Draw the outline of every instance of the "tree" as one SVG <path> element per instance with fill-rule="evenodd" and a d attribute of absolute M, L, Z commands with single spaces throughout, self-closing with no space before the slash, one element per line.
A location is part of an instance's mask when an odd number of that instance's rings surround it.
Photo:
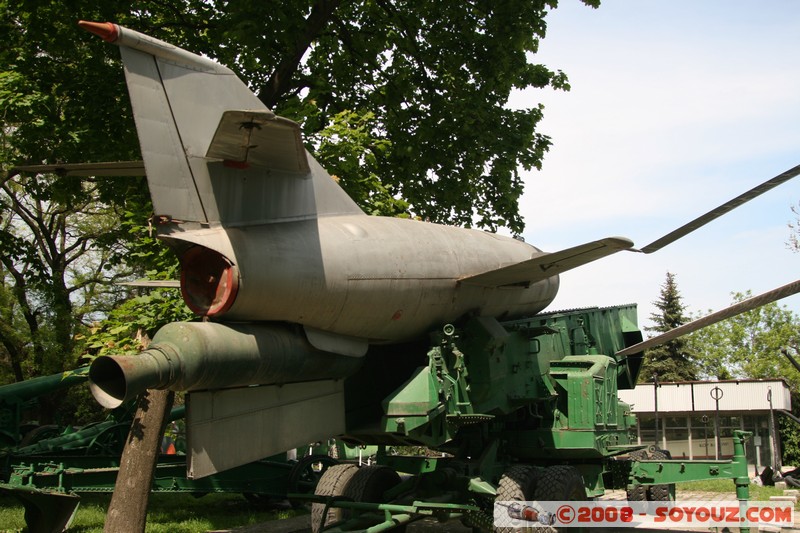
<path fill-rule="evenodd" d="M 800 204 L 791 207 L 791 210 L 795 218 L 795 221 L 788 224 L 790 231 L 790 235 L 787 244 L 788 247 L 795 252 L 800 252 Z"/>
<path fill-rule="evenodd" d="M 518 234 L 524 227 L 516 205 L 523 188 L 518 169 L 539 167 L 551 141 L 535 131 L 543 112 L 540 105 L 515 111 L 506 107 L 511 90 L 531 87 L 568 89 L 566 75 L 530 61 L 546 31 L 545 14 L 557 6 L 557 0 L 443 2 L 361 1 L 319 0 L 270 3 L 248 1 L 236 2 L 117 2 L 111 7 L 97 0 L 76 6 L 59 2 L 38 2 L 34 10 L 23 2 L 5 2 L 9 16 L 1 34 L 6 48 L 4 65 L 67 89 L 82 86 L 95 101 L 80 111 L 65 98 L 62 111 L 79 123 L 81 132 L 106 135 L 108 141 L 95 144 L 92 156 L 106 143 L 129 147 L 129 136 L 116 137 L 120 127 L 130 128 L 128 108 L 119 86 L 120 72 L 107 76 L 118 65 L 114 48 L 89 35 L 82 36 L 74 26 L 76 18 L 113 20 L 218 59 L 238 71 L 267 106 L 302 123 L 311 148 L 319 148 L 327 127 L 358 130 L 367 135 L 355 167 L 351 149 L 324 152 L 321 159 L 367 210 L 393 214 L 404 212 L 430 220 L 491 228 L 506 226 Z M 118 110 L 121 118 L 106 122 L 95 120 L 85 110 Z M 27 128 L 26 134 L 45 138 L 49 117 L 41 127 Z M 49 157 L 40 147 L 21 156 Z M 597 7 L 598 0 L 585 0 L 586 5 Z M 52 73 L 70 81 L 55 82 Z M 378 175 L 380 188 L 373 187 Z"/>
<path fill-rule="evenodd" d="M 67 26 L 56 17 L 48 28 L 43 21 L 57 12 L 57 4 L 10 2 L 0 2 L 0 33 L 5 43 L 0 52 L 0 205 L 3 213 L 0 222 L 0 343 L 3 357 L 8 364 L 7 377 L 17 381 L 74 367 L 83 349 L 79 340 L 86 327 L 129 296 L 126 290 L 113 284 L 131 274 L 131 266 L 121 260 L 125 229 L 119 224 L 122 213 L 141 210 L 148 197 L 142 183 L 107 179 L 81 180 L 57 175 L 24 176 L 9 171 L 15 163 L 130 159 L 136 157 L 136 139 L 131 120 L 119 117 L 121 91 L 113 91 L 112 100 L 97 98 L 110 79 L 122 79 L 104 55 L 93 55 L 84 44 L 68 37 Z M 76 411 L 59 394 L 47 398 L 39 416 L 40 422 L 57 418 L 56 405 L 67 423 L 77 421 L 70 417 Z"/>
<path fill-rule="evenodd" d="M 112 20 L 215 58 L 237 70 L 269 107 L 302 123 L 308 146 L 368 213 L 419 217 L 435 221 L 492 228 L 506 226 L 517 233 L 523 229 L 516 202 L 523 191 L 518 169 L 538 167 L 550 141 L 535 130 L 543 112 L 539 104 L 517 111 L 506 107 L 511 90 L 531 87 L 568 89 L 567 76 L 531 61 L 546 30 L 545 15 L 558 4 L 555 0 L 442 2 L 299 0 L 278 5 L 247 1 L 233 3 L 186 0 L 175 2 L 73 2 L 1 0 L 0 36 L 4 45 L 0 51 L 0 178 L 17 197 L 10 195 L 4 207 L 31 200 L 52 211 L 68 230 L 70 243 L 95 254 L 90 264 L 64 256 L 33 269 L 20 260 L 19 243 L 23 243 L 26 259 L 44 259 L 42 243 L 29 240 L 32 229 L 4 217 L 0 231 L 0 256 L 6 257 L 0 299 L 10 328 L 3 343 L 16 380 L 59 369 L 57 361 L 73 361 L 87 309 L 99 317 L 129 294 L 110 287 L 114 278 L 130 274 L 129 263 L 112 254 L 136 236 L 112 225 L 114 215 L 140 213 L 139 226 L 145 226 L 149 207 L 145 186 L 125 179 L 103 179 L 88 183 L 57 176 L 11 177 L 7 172 L 13 164 L 138 159 L 137 143 L 117 49 L 76 28 L 76 19 Z M 46 346 L 26 332 L 34 314 L 44 321 L 33 329 L 53 331 L 60 342 Z M 46 292 L 59 315 L 36 315 L 44 306 Z M 48 355 L 18 355 L 20 346 L 32 346 Z M 103 227 L 103 244 L 90 231 Z M 108 220 L 96 225 L 100 206 Z M 15 270 L 30 276 L 21 285 Z M 596 7 L 598 0 L 584 0 L 585 4 Z M 31 284 L 34 273 L 40 285 Z"/>
<path fill-rule="evenodd" d="M 302 124 L 307 145 L 367 213 L 419 217 L 434 221 L 493 229 L 504 226 L 519 234 L 524 227 L 516 204 L 522 192 L 520 169 L 538 168 L 551 140 L 536 130 L 544 108 L 533 103 L 528 109 L 508 109 L 510 91 L 530 87 L 568 89 L 567 76 L 531 61 L 546 30 L 545 16 L 558 0 L 377 1 L 301 0 L 282 2 L 180 0 L 172 2 L 87 0 L 83 2 L 0 0 L 0 40 L 0 115 L 3 119 L 0 174 L 5 183 L 14 164 L 138 159 L 136 139 L 116 48 L 76 29 L 75 20 L 110 20 L 217 59 L 236 70 L 269 108 Z M 132 335 L 124 325 L 96 328 L 75 311 L 88 308 L 101 315 L 126 297 L 100 287 L 83 304 L 77 282 L 102 272 L 106 279 L 160 268 L 147 260 L 160 254 L 123 258 L 116 250 L 129 249 L 136 232 L 107 228 L 102 238 L 88 234 L 96 224 L 85 222 L 82 234 L 65 221 L 70 244 L 85 238 L 86 250 L 108 254 L 62 278 L 39 268 L 39 286 L 5 284 L 0 292 L 3 315 L 19 320 L 25 316 L 25 300 L 51 293 L 65 312 L 44 322 L 65 343 L 47 347 L 42 360 L 68 360 L 65 353 L 81 351 L 74 342 L 94 333 L 84 346 L 94 351 L 120 346 L 108 337 Z M 116 214 L 140 214 L 148 209 L 144 186 L 126 190 L 125 181 L 98 180 L 90 193 L 104 203 L 82 202 L 87 192 L 81 182 L 56 176 L 42 176 L 19 182 L 21 192 L 34 183 L 40 185 L 45 208 L 66 209 L 79 220 L 99 205 Z M 0 237 L 0 256 L 14 257 L 13 246 L 25 240 L 18 225 Z M 27 272 L 17 259 L 4 266 Z M 39 251 L 37 242 L 28 254 L 32 259 Z M 155 325 L 168 314 L 161 314 L 148 323 Z M 600 0 L 584 0 L 586 4 L 596 8 Z M 132 226 L 144 227 L 147 214 Z M 42 372 L 34 363 L 30 372 Z"/>
<path fill-rule="evenodd" d="M 800 373 L 782 353 L 785 349 L 796 358 L 800 349 L 800 317 L 787 308 L 774 302 L 761 307 L 704 328 L 691 334 L 687 339 L 698 358 L 701 377 L 715 379 L 784 379 L 789 383 L 792 394 L 793 413 L 800 416 Z M 782 457 L 785 464 L 796 464 L 800 457 L 799 431 L 795 422 L 785 417 L 778 417 L 779 429 L 783 446 Z M 732 303 L 743 301 L 752 295 L 748 293 L 734 293 Z"/>
<path fill-rule="evenodd" d="M 696 358 L 683 336 L 655 348 L 650 349 L 645 352 L 642 368 L 639 375 L 639 382 L 651 382 L 655 374 L 659 381 L 682 381 L 693 380 L 697 378 L 695 363 Z M 645 330 L 658 334 L 667 332 L 687 322 L 685 314 L 685 308 L 681 301 L 674 274 L 667 272 L 665 281 L 662 286 L 659 299 L 654 304 L 660 312 L 651 314 L 650 320 L 655 324 Z"/>
<path fill-rule="evenodd" d="M 774 302 L 753 310 L 706 327 L 690 335 L 688 340 L 698 358 L 699 372 L 702 377 L 716 379 L 753 378 L 772 378 L 779 377 L 790 380 L 796 390 L 800 385 L 800 374 L 781 353 L 783 349 L 797 345 L 800 322 L 795 314 L 787 308 Z M 740 302 L 753 296 L 749 291 L 745 293 L 733 293 L 733 303 Z"/>

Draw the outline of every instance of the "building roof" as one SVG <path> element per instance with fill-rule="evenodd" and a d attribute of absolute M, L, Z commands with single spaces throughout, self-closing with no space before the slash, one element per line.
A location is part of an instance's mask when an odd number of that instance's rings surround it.
<path fill-rule="evenodd" d="M 788 385 L 782 378 L 772 380 L 744 380 L 671 382 L 659 383 L 657 397 L 659 413 L 714 412 L 717 404 L 712 394 L 718 395 L 720 411 L 748 411 L 791 410 L 791 397 Z M 619 390 L 619 396 L 622 401 L 631 404 L 633 413 L 655 413 L 654 383 L 638 384 L 634 390 Z"/>

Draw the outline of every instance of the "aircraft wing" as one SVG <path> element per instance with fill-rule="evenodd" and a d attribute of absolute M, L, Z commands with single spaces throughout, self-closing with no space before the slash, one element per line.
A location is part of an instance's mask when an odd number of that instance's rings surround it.
<path fill-rule="evenodd" d="M 767 292 L 752 297 L 693 321 L 679 326 L 657 336 L 628 347 L 616 352 L 616 357 L 626 357 L 663 344 L 680 337 L 727 319 L 752 310 L 800 292 L 800 279 Z"/>
<path fill-rule="evenodd" d="M 493 287 L 517 285 L 529 285 L 602 258 L 620 251 L 632 248 L 634 243 L 625 237 L 610 237 L 551 253 L 544 253 L 529 260 L 479 274 L 459 279 L 461 283 Z"/>
<path fill-rule="evenodd" d="M 774 177 L 702 215 L 677 229 L 636 251 L 648 254 L 655 252 L 714 220 L 777 186 L 786 182 L 800 174 L 800 164 Z"/>
<path fill-rule="evenodd" d="M 117 284 L 124 286 L 144 288 L 180 288 L 180 280 L 153 280 L 143 279 L 128 282 L 124 282 Z"/>
<path fill-rule="evenodd" d="M 143 161 L 123 161 L 119 162 L 105 162 L 62 164 L 22 165 L 14 167 L 10 173 L 28 172 L 37 173 L 52 173 L 63 176 L 145 176 L 145 169 Z"/>

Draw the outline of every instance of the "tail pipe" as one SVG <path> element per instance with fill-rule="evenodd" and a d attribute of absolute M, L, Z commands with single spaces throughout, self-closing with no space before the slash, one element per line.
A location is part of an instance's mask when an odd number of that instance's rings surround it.
<path fill-rule="evenodd" d="M 208 322 L 197 323 L 174 323 L 166 325 L 157 332 L 150 347 L 136 356 L 106 356 L 95 359 L 89 370 L 90 389 L 97 402 L 107 408 L 114 408 L 150 389 L 169 389 L 177 391 L 190 391 L 344 378 L 356 372 L 363 359 L 321 351 L 311 346 L 302 330 L 289 325 L 275 324 L 245 324 L 225 325 Z"/>

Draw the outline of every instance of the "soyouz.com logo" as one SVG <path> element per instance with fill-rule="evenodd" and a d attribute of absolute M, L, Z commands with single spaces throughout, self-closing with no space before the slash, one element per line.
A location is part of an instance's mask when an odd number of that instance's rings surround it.
<path fill-rule="evenodd" d="M 559 527 L 607 527 L 628 528 L 654 526 L 668 527 L 675 526 L 713 527 L 736 526 L 767 526 L 782 527 L 791 526 L 794 521 L 794 508 L 791 502 L 754 501 L 748 502 L 731 501 L 727 502 L 692 501 L 664 502 L 590 501 L 577 502 L 559 501 L 499 501 L 494 504 L 494 526 L 499 527 L 529 527 L 535 525 L 545 525 Z"/>

